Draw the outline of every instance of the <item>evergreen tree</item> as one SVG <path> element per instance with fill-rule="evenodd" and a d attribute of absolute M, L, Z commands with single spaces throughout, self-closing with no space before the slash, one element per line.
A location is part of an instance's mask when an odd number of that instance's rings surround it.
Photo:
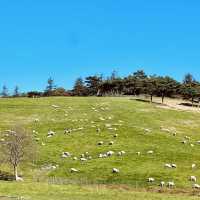
<path fill-rule="evenodd" d="M 101 85 L 103 81 L 102 78 L 103 80 L 102 76 L 98 76 L 96 75 L 94 76 L 90 76 L 86 77 L 85 81 L 88 92 L 88 95 L 94 96 L 93 95 L 99 96 L 101 93 Z"/>
<path fill-rule="evenodd" d="M 9 96 L 8 91 L 8 89 L 6 85 L 3 85 L 1 96 L 2 94 L 2 97 L 8 97 Z"/>
<path fill-rule="evenodd" d="M 54 80 L 50 77 L 47 82 L 47 86 L 45 91 L 44 94 L 46 96 L 52 96 L 53 95 L 53 91 L 57 88 L 56 87 L 54 83 Z"/>
<path fill-rule="evenodd" d="M 157 85 L 157 89 L 156 90 L 157 96 L 161 96 L 162 100 L 162 103 L 164 103 L 164 99 L 166 96 L 170 97 L 178 91 L 180 85 L 179 84 L 177 81 L 168 76 L 164 77 L 160 76 L 156 78 Z"/>
<path fill-rule="evenodd" d="M 17 85 L 14 90 L 14 92 L 13 96 L 15 97 L 19 97 L 20 95 L 19 91 L 19 87 Z"/>
<path fill-rule="evenodd" d="M 72 92 L 73 90 L 73 95 L 78 96 L 83 96 L 87 95 L 87 90 L 84 84 L 84 82 L 82 78 L 80 77 L 76 79 L 74 86 Z"/>

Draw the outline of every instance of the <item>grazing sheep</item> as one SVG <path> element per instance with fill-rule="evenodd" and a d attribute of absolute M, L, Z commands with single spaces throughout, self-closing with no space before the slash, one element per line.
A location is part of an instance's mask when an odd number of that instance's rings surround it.
<path fill-rule="evenodd" d="M 173 167 L 171 168 L 177 168 L 177 165 L 175 164 L 170 165 Z"/>
<path fill-rule="evenodd" d="M 68 152 L 63 152 L 62 154 L 62 158 L 67 158 L 71 156 L 72 155 Z"/>
<path fill-rule="evenodd" d="M 106 120 L 102 117 L 98 118 L 102 121 L 104 121 Z"/>
<path fill-rule="evenodd" d="M 141 152 L 136 152 L 136 153 L 138 156 L 141 155 Z"/>
<path fill-rule="evenodd" d="M 192 169 L 195 169 L 196 168 L 196 164 L 192 164 Z"/>
<path fill-rule="evenodd" d="M 117 138 L 118 136 L 118 134 L 116 134 L 112 137 Z"/>
<path fill-rule="evenodd" d="M 148 154 L 153 154 L 155 152 L 151 150 L 146 153 Z"/>
<path fill-rule="evenodd" d="M 70 169 L 71 173 L 75 173 L 79 171 L 78 170 L 74 168 L 72 168 Z"/>
<path fill-rule="evenodd" d="M 77 157 L 73 157 L 73 160 L 78 160 L 78 158 Z"/>
<path fill-rule="evenodd" d="M 191 147 L 194 147 L 194 144 L 190 144 Z"/>
<path fill-rule="evenodd" d="M 115 153 L 113 151 L 109 151 L 105 154 L 108 156 L 111 156 Z"/>
<path fill-rule="evenodd" d="M 148 182 L 151 183 L 152 183 L 156 180 L 154 178 L 150 177 L 149 179 L 148 177 Z"/>
<path fill-rule="evenodd" d="M 105 142 L 102 141 L 98 142 L 98 145 L 103 145 L 104 143 Z"/>
<path fill-rule="evenodd" d="M 187 142 L 188 141 L 184 140 L 180 142 L 183 144 L 187 144 Z"/>
<path fill-rule="evenodd" d="M 114 173 L 119 173 L 120 172 L 119 169 L 115 168 L 113 168 L 112 171 Z"/>
<path fill-rule="evenodd" d="M 105 154 L 99 154 L 99 158 L 104 158 L 108 156 Z"/>
<path fill-rule="evenodd" d="M 115 142 L 111 141 L 110 140 L 109 145 L 113 145 L 114 143 Z"/>
<path fill-rule="evenodd" d="M 178 134 L 174 132 L 172 135 L 175 136 Z"/>
<path fill-rule="evenodd" d="M 189 136 L 185 136 L 185 139 L 190 140 L 191 138 Z"/>
<path fill-rule="evenodd" d="M 64 132 L 64 134 L 68 134 L 72 132 L 72 129 L 65 129 Z"/>
<path fill-rule="evenodd" d="M 117 153 L 118 156 L 122 156 L 127 152 L 123 151 L 121 151 Z"/>
<path fill-rule="evenodd" d="M 152 131 L 149 129 L 144 129 L 144 131 L 148 133 Z"/>
<path fill-rule="evenodd" d="M 98 128 L 96 130 L 98 133 L 102 131 L 100 130 L 102 129 Z"/>
<path fill-rule="evenodd" d="M 170 133 L 172 131 L 169 129 L 165 128 L 161 126 L 160 129 L 161 127 L 161 131 L 168 132 Z"/>
<path fill-rule="evenodd" d="M 160 187 L 164 187 L 165 186 L 165 182 L 163 181 L 160 182 Z"/>
<path fill-rule="evenodd" d="M 39 121 L 39 119 L 37 117 L 34 121 L 36 122 L 34 123 L 38 123 Z"/>
<path fill-rule="evenodd" d="M 165 168 L 172 168 L 172 165 L 167 163 L 167 164 L 164 165 Z"/>
<path fill-rule="evenodd" d="M 193 184 L 193 188 L 196 189 L 200 189 L 200 185 L 198 184 Z"/>
<path fill-rule="evenodd" d="M 52 105 L 52 107 L 56 109 L 60 107 L 57 105 Z"/>
<path fill-rule="evenodd" d="M 47 135 L 47 137 L 51 137 L 55 135 L 55 132 L 50 130 Z"/>
<path fill-rule="evenodd" d="M 167 187 L 170 188 L 171 188 L 175 187 L 175 183 L 172 181 L 171 181 L 167 183 Z"/>
<path fill-rule="evenodd" d="M 85 158 L 85 154 L 81 154 L 80 158 L 81 156 L 81 158 Z"/>
<path fill-rule="evenodd" d="M 197 178 L 194 176 L 190 176 L 189 180 L 193 182 L 197 182 Z"/>

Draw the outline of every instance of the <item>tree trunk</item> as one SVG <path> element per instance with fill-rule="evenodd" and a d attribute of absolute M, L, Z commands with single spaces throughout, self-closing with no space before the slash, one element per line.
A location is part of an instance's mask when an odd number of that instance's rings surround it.
<path fill-rule="evenodd" d="M 165 97 L 164 93 L 162 93 L 162 105 L 164 102 L 164 97 Z"/>
<path fill-rule="evenodd" d="M 151 93 L 150 102 L 151 104 L 153 101 L 153 95 Z"/>
<path fill-rule="evenodd" d="M 192 96 L 192 108 L 194 104 L 194 98 Z"/>
<path fill-rule="evenodd" d="M 18 178 L 18 175 L 17 166 L 14 166 L 14 173 L 15 179 L 17 182 Z"/>

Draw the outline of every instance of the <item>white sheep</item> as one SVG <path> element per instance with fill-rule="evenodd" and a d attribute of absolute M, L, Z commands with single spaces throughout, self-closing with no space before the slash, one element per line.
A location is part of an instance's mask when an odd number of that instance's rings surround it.
<path fill-rule="evenodd" d="M 167 183 L 167 187 L 169 188 L 173 188 L 175 185 L 176 184 L 172 181 L 171 181 Z"/>
<path fill-rule="evenodd" d="M 103 145 L 104 143 L 105 142 L 102 141 L 98 142 L 98 145 Z"/>
<path fill-rule="evenodd" d="M 194 176 L 190 176 L 189 180 L 193 182 L 197 182 L 197 178 Z"/>
<path fill-rule="evenodd" d="M 48 131 L 47 137 L 51 137 L 55 135 L 56 133 L 55 132 L 50 130 L 51 131 Z"/>
<path fill-rule="evenodd" d="M 34 121 L 36 122 L 34 123 L 38 123 L 39 121 L 39 119 L 37 117 Z"/>
<path fill-rule="evenodd" d="M 102 129 L 98 128 L 96 130 L 98 133 L 102 131 L 100 130 Z"/>
<path fill-rule="evenodd" d="M 60 107 L 57 105 L 52 105 L 52 107 L 56 109 Z"/>
<path fill-rule="evenodd" d="M 70 169 L 71 173 L 79 172 L 78 171 L 78 170 L 74 168 L 72 168 Z"/>
<path fill-rule="evenodd" d="M 113 168 L 112 171 L 114 173 L 119 173 L 120 172 L 119 169 L 115 168 Z"/>
<path fill-rule="evenodd" d="M 192 165 L 192 169 L 195 169 L 196 168 L 196 164 L 193 163 Z"/>
<path fill-rule="evenodd" d="M 167 163 L 167 164 L 164 165 L 164 167 L 168 168 L 172 168 L 172 165 Z"/>
<path fill-rule="evenodd" d="M 113 145 L 114 143 L 115 142 L 111 141 L 110 140 L 109 145 Z"/>
<path fill-rule="evenodd" d="M 185 139 L 190 140 L 191 138 L 189 136 L 185 136 Z"/>
<path fill-rule="evenodd" d="M 177 168 L 177 165 L 175 164 L 170 165 L 173 167 L 171 168 Z"/>
<path fill-rule="evenodd" d="M 99 154 L 99 158 L 104 158 L 108 157 L 107 154 Z"/>
<path fill-rule="evenodd" d="M 109 151 L 105 154 L 107 154 L 107 156 L 111 156 L 115 153 L 113 151 Z"/>
<path fill-rule="evenodd" d="M 72 155 L 68 152 L 63 152 L 62 154 L 62 158 L 67 158 L 71 156 Z"/>
<path fill-rule="evenodd" d="M 150 177 L 149 179 L 148 177 L 148 182 L 151 183 L 152 183 L 156 180 L 154 178 Z"/>
<path fill-rule="evenodd" d="M 153 154 L 155 152 L 151 150 L 146 152 L 148 153 L 146 154 Z"/>
<path fill-rule="evenodd" d="M 125 153 L 125 151 L 121 151 L 116 154 L 119 156 L 123 156 Z"/>
<path fill-rule="evenodd" d="M 162 181 L 160 183 L 160 187 L 164 187 L 165 183 L 166 182 Z"/>
<path fill-rule="evenodd" d="M 198 184 L 193 184 L 193 188 L 196 189 L 200 189 L 200 185 Z"/>
<path fill-rule="evenodd" d="M 81 161 L 87 161 L 87 159 L 85 158 L 80 158 Z"/>

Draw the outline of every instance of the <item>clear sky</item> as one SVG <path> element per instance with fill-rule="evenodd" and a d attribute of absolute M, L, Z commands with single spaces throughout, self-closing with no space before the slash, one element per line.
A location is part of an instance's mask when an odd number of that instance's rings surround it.
<path fill-rule="evenodd" d="M 200 79 L 200 0 L 0 0 L 0 85 L 6 84 L 11 90 L 16 84 L 24 91 L 35 89 L 41 90 L 45 87 L 47 78 L 52 75 L 57 85 L 70 89 L 75 79 L 80 76 L 83 77 L 90 74 L 101 73 L 107 75 L 113 70 L 117 70 L 120 75 L 126 75 L 138 69 L 143 69 L 148 73 L 155 73 L 161 75 L 170 75 L 181 81 L 184 73 L 191 72 L 198 79 Z"/>

